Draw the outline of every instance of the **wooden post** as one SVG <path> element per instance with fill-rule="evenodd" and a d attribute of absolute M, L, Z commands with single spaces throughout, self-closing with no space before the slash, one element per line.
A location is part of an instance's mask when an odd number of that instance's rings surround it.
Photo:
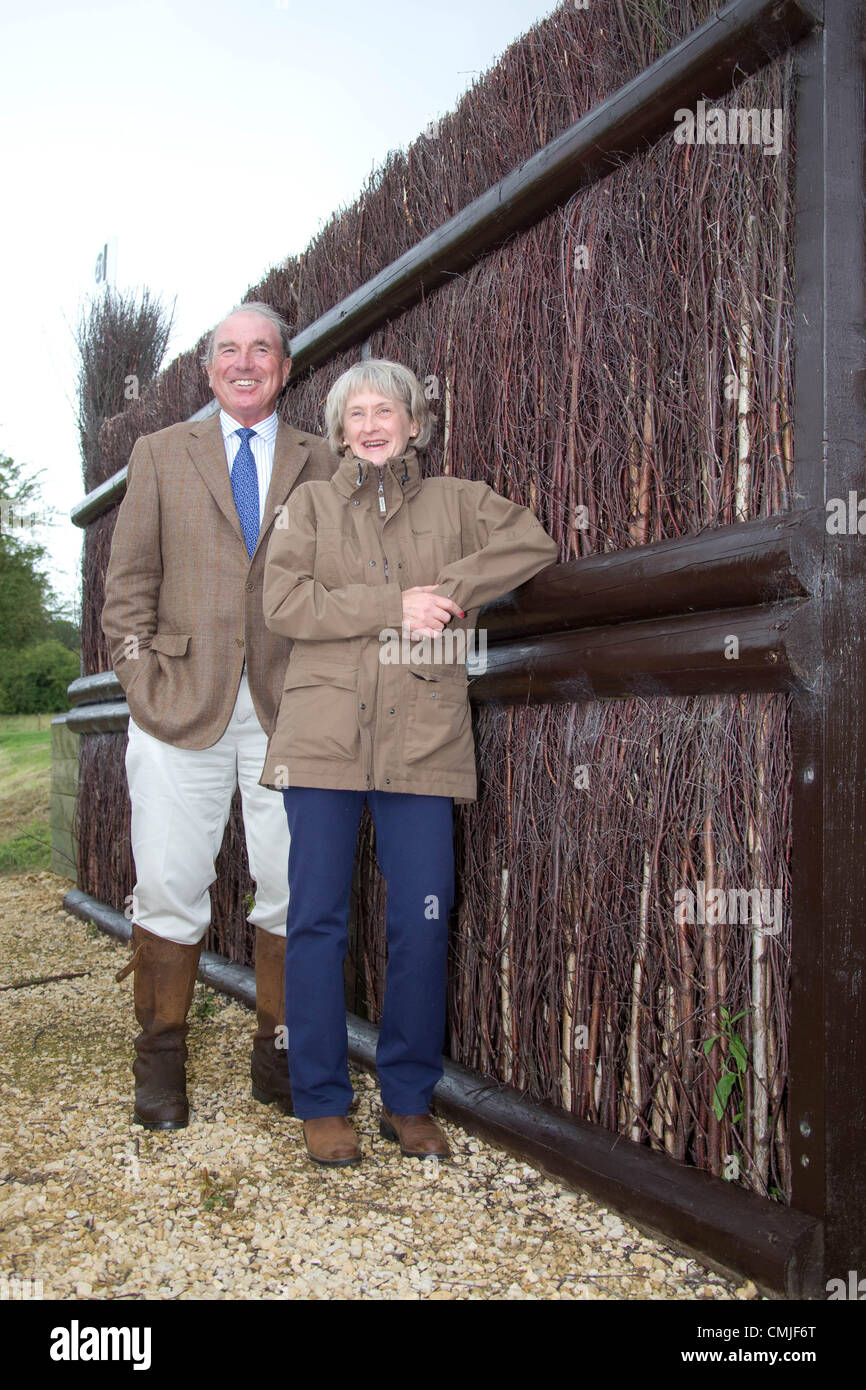
<path fill-rule="evenodd" d="M 866 535 L 829 533 L 823 532 L 822 685 L 816 694 L 795 696 L 793 718 L 792 963 L 790 1105 L 794 1207 L 822 1218 L 825 1226 L 824 1279 L 846 1279 L 850 1268 L 866 1273 L 866 1086 L 866 993 L 866 926 L 859 873 L 866 839 L 866 729 L 863 722 L 866 687 Z M 866 379 L 863 326 L 866 319 L 866 223 L 864 219 L 864 29 L 866 10 L 863 0 L 834 0 L 825 6 L 824 28 L 803 42 L 798 52 L 796 279 L 795 474 L 799 505 L 824 509 L 831 498 L 866 497 Z"/>

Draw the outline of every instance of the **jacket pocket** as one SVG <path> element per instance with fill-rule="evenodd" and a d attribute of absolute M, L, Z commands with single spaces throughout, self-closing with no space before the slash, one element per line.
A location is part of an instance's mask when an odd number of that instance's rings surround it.
<path fill-rule="evenodd" d="M 440 668 L 409 670 L 408 708 L 403 747 L 404 762 L 409 766 L 430 760 L 431 770 L 463 767 L 472 755 L 472 735 L 467 683 L 464 670 L 447 673 Z"/>
<path fill-rule="evenodd" d="M 332 528 L 322 527 L 317 535 L 313 577 L 328 589 L 338 588 L 353 582 L 365 582 L 357 537 Z"/>
<path fill-rule="evenodd" d="M 358 672 L 354 669 L 313 665 L 290 664 L 287 672 L 273 743 L 281 751 L 285 740 L 288 759 L 303 762 L 319 759 L 357 759 L 360 753 L 360 736 L 357 705 Z"/>
<path fill-rule="evenodd" d="M 414 576 L 424 576 L 415 578 L 415 582 L 419 584 L 435 582 L 441 569 L 461 557 L 461 542 L 458 534 L 422 530 L 412 527 L 412 543 L 415 555 Z"/>
<path fill-rule="evenodd" d="M 150 645 L 152 650 L 166 656 L 181 656 L 186 654 L 190 639 L 190 634 L 161 633 L 157 632 L 152 636 Z"/>

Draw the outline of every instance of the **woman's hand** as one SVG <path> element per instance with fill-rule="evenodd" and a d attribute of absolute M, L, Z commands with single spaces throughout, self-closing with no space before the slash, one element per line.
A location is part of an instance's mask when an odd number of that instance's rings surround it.
<path fill-rule="evenodd" d="M 452 599 L 433 593 L 439 586 L 434 583 L 405 590 L 402 595 L 404 630 L 408 630 L 410 637 L 432 637 L 441 632 L 454 615 L 462 618 L 466 615 Z"/>

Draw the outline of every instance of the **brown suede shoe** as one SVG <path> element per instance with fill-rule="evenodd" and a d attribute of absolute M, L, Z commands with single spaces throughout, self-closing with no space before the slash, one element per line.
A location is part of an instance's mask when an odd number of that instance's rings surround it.
<path fill-rule="evenodd" d="M 404 1156 L 422 1158 L 432 1157 L 450 1158 L 451 1151 L 443 1131 L 430 1114 L 401 1116 L 392 1114 L 383 1106 L 380 1121 L 380 1134 L 383 1138 L 400 1144 L 401 1152 Z"/>
<path fill-rule="evenodd" d="M 361 1162 L 362 1155 L 354 1129 L 344 1115 L 309 1119 L 302 1122 L 307 1153 L 311 1160 L 323 1166 L 345 1166 Z"/>
<path fill-rule="evenodd" d="M 265 1105 L 275 1102 L 284 1113 L 293 1115 L 285 1036 L 285 938 L 257 927 L 255 949 L 255 969 L 257 1028 L 254 1034 L 251 1063 L 252 1097 Z"/>

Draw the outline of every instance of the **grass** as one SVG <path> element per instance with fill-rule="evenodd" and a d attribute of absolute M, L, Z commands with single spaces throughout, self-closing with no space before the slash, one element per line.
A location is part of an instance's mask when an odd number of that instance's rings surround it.
<path fill-rule="evenodd" d="M 47 869 L 50 861 L 50 714 L 0 716 L 0 873 L 5 874 Z"/>

